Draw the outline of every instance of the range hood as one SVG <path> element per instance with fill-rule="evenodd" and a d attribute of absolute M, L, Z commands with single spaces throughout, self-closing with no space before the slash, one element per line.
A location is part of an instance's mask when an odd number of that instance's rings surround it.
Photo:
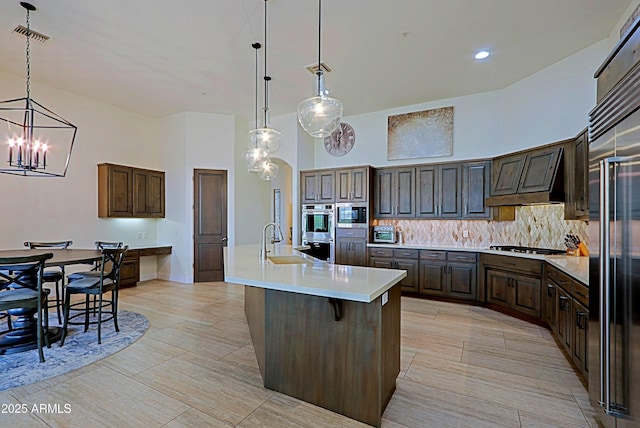
<path fill-rule="evenodd" d="M 491 196 L 486 199 L 487 206 L 510 206 L 540 204 L 559 203 L 565 202 L 564 177 L 563 144 L 557 144 L 530 151 L 521 152 L 493 159 Z"/>

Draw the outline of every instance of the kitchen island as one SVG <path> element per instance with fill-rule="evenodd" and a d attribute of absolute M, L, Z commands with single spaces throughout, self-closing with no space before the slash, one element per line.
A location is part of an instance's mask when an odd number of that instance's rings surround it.
<path fill-rule="evenodd" d="M 225 282 L 245 285 L 245 312 L 257 358 L 265 387 L 322 407 L 374 426 L 381 426 L 381 416 L 395 389 L 395 382 L 400 370 L 400 288 L 398 282 L 406 276 L 406 271 L 335 265 L 315 259 L 295 250 L 290 246 L 275 246 L 269 254 L 272 260 L 260 260 L 258 244 L 225 248 Z"/>

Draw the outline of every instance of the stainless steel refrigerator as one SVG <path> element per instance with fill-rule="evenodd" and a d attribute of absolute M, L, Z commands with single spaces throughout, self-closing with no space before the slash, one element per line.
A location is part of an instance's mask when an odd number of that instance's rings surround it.
<path fill-rule="evenodd" d="M 596 73 L 598 98 L 596 108 L 590 113 L 589 128 L 590 141 L 589 156 L 589 203 L 590 291 L 588 359 L 590 400 L 600 419 L 606 427 L 627 428 L 640 426 L 640 29 L 640 21 L 636 21 L 632 30 L 619 43 Z"/>

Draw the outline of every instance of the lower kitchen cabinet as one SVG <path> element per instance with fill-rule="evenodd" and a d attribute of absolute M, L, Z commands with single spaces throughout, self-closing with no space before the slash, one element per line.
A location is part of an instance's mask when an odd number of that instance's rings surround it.
<path fill-rule="evenodd" d="M 541 310 L 542 304 L 541 288 L 543 267 L 543 261 L 506 256 L 482 254 L 482 261 L 483 277 L 486 288 L 486 302 L 490 305 L 503 308 L 508 312 L 512 311 L 542 320 Z"/>
<path fill-rule="evenodd" d="M 420 250 L 420 270 L 419 274 L 420 282 L 419 292 L 422 294 L 474 300 L 478 300 L 477 289 L 477 254 L 468 252 L 446 251 Z"/>
<path fill-rule="evenodd" d="M 408 249 L 376 248 L 369 248 L 369 266 L 373 267 L 398 269 L 407 271 L 407 275 L 400 283 L 402 291 L 409 292 L 418 292 L 419 284 L 419 271 L 418 250 Z"/>
<path fill-rule="evenodd" d="M 584 285 L 570 277 L 553 266 L 547 265 L 547 287 L 555 289 L 555 301 L 549 299 L 546 305 L 555 307 L 554 311 L 547 308 L 547 314 L 555 312 L 555 318 L 548 317 L 547 322 L 553 333 L 575 365 L 588 380 L 588 352 L 587 347 L 589 313 L 588 309 L 588 288 Z"/>
<path fill-rule="evenodd" d="M 138 250 L 128 250 L 125 254 L 121 267 L 120 272 L 120 288 L 124 288 L 136 286 L 136 285 L 140 280 L 140 270 L 139 259 L 140 255 Z"/>
<path fill-rule="evenodd" d="M 365 228 L 337 228 L 336 232 L 335 259 L 335 263 L 354 266 L 367 266 L 367 236 L 368 230 Z"/>

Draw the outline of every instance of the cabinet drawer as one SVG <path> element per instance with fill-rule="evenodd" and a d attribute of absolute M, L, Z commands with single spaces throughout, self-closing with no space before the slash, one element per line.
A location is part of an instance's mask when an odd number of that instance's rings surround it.
<path fill-rule="evenodd" d="M 447 252 L 445 251 L 424 250 L 420 250 L 420 259 L 425 260 L 446 260 L 447 256 Z"/>
<path fill-rule="evenodd" d="M 418 257 L 418 250 L 406 249 L 395 249 L 394 248 L 393 253 L 394 258 L 402 258 L 417 259 Z"/>
<path fill-rule="evenodd" d="M 367 238 L 367 228 L 336 228 L 336 237 L 359 238 Z"/>
<path fill-rule="evenodd" d="M 589 307 L 589 288 L 580 283 L 576 281 L 573 281 L 573 289 L 572 293 L 574 298 L 584 305 L 585 307 Z"/>
<path fill-rule="evenodd" d="M 487 254 L 483 254 L 481 260 L 484 265 L 490 265 L 494 267 L 505 269 L 511 271 L 542 275 L 542 261 L 515 256 L 506 256 Z"/>
<path fill-rule="evenodd" d="M 369 252 L 370 257 L 387 257 L 392 258 L 393 256 L 393 251 L 395 251 L 391 248 L 371 248 L 370 247 Z"/>
<path fill-rule="evenodd" d="M 548 264 L 547 271 L 547 277 L 552 280 L 558 285 L 562 287 L 566 292 L 570 293 L 572 292 L 571 285 L 573 281 L 568 275 L 556 268 Z M 588 292 L 585 294 L 588 295 Z"/>
<path fill-rule="evenodd" d="M 451 251 L 447 253 L 447 261 L 463 262 L 476 263 L 477 261 L 477 254 L 475 253 L 467 252 Z"/>

